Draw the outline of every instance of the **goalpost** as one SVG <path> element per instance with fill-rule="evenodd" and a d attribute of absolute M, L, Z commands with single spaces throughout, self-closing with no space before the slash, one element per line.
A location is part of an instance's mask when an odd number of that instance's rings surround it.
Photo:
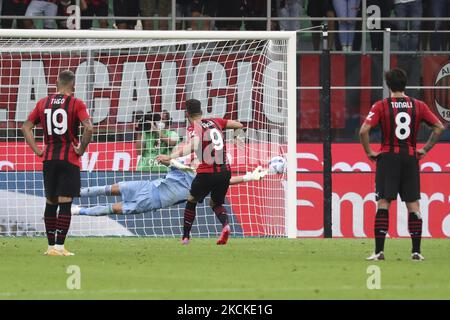
<path fill-rule="evenodd" d="M 296 32 L 198 31 L 145 31 L 7 30 L 0 30 L 0 236 L 44 235 L 43 210 L 45 202 L 40 160 L 28 148 L 20 131 L 21 125 L 38 100 L 55 91 L 56 77 L 63 70 L 70 69 L 76 74 L 75 97 L 82 99 L 87 105 L 94 123 L 94 138 L 81 160 L 82 187 L 99 186 L 123 181 L 164 178 L 165 171 L 150 171 L 138 163 L 146 160 L 145 156 L 139 155 L 138 144 L 147 128 L 139 125 L 143 115 L 157 120 L 166 109 L 172 120 L 167 130 L 175 131 L 181 141 L 185 138 L 186 120 L 184 114 L 184 102 L 191 98 L 200 99 L 205 117 L 223 117 L 240 121 L 246 126 L 238 142 L 231 132 L 226 132 L 227 151 L 232 164 L 233 176 L 242 175 L 261 164 L 264 168 L 272 157 L 282 155 L 288 160 L 286 173 L 268 175 L 264 180 L 231 186 L 227 196 L 227 206 L 234 236 L 264 236 L 293 238 L 297 236 L 296 155 Z M 73 218 L 69 235 L 86 236 L 132 235 L 137 236 L 180 236 L 182 232 L 184 204 L 138 215 L 93 217 L 77 216 Z M 206 200 L 197 207 L 197 215 L 192 232 L 193 236 L 217 236 L 221 229 Z M 75 199 L 74 203 L 90 206 L 121 201 L 113 197 Z M 36 140 L 42 145 L 42 129 L 38 126 L 35 130 Z"/>

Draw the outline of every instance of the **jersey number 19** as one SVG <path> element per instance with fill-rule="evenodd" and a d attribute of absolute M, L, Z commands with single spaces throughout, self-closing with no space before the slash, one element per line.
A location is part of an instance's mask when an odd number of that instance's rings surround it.
<path fill-rule="evenodd" d="M 47 133 L 48 135 L 52 135 L 54 133 L 58 135 L 62 135 L 65 134 L 68 128 L 67 119 L 67 114 L 65 110 L 63 109 L 57 109 L 52 113 L 53 109 L 45 109 L 44 112 L 46 116 L 46 121 Z"/>

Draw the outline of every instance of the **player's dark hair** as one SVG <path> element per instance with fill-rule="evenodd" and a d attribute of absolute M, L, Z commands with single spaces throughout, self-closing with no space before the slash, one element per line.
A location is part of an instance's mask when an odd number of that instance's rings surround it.
<path fill-rule="evenodd" d="M 395 68 L 390 70 L 385 73 L 385 77 L 386 83 L 389 88 L 392 92 L 401 92 L 405 91 L 405 89 L 407 82 L 407 76 L 406 72 L 402 69 L 398 68 Z"/>
<path fill-rule="evenodd" d="M 189 116 L 193 116 L 200 115 L 202 114 L 201 105 L 200 101 L 195 99 L 191 99 L 187 101 L 186 102 L 186 111 Z"/>
<path fill-rule="evenodd" d="M 68 70 L 64 70 L 66 71 L 62 71 L 58 76 L 58 78 L 57 83 L 58 87 L 65 87 L 72 84 L 75 80 L 75 75 L 72 71 Z"/>
<path fill-rule="evenodd" d="M 151 112 L 144 115 L 141 115 L 138 119 L 136 125 L 136 127 L 140 132 L 141 130 L 146 131 L 150 131 L 152 126 L 151 127 L 152 122 L 157 121 L 161 121 L 161 114 L 159 113 L 155 113 Z"/>
<path fill-rule="evenodd" d="M 170 113 L 167 109 L 163 109 L 162 112 L 162 116 L 164 113 L 167 117 L 167 122 L 170 127 L 172 124 L 172 119 Z"/>

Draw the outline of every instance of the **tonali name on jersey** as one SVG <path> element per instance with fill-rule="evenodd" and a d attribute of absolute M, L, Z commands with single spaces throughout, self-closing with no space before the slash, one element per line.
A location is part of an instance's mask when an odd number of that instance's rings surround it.
<path fill-rule="evenodd" d="M 409 108 L 413 108 L 413 106 L 412 102 L 402 101 L 391 101 L 391 103 L 390 103 L 392 108 L 397 109 Z"/>
<path fill-rule="evenodd" d="M 227 124 L 227 120 L 220 118 L 210 118 L 208 119 L 203 119 L 199 122 L 190 125 L 187 129 L 188 134 L 190 138 L 196 136 L 201 139 L 201 146 L 195 151 L 197 157 L 201 163 L 197 169 L 197 173 L 212 173 L 217 172 L 230 171 L 230 167 L 227 159 L 224 135 L 223 130 Z"/>
<path fill-rule="evenodd" d="M 424 122 L 431 126 L 439 122 L 438 118 L 432 113 L 427 105 L 422 101 L 405 96 L 401 98 L 389 98 L 379 101 L 374 104 L 364 122 L 374 128 L 380 123 L 382 134 L 381 152 L 406 153 L 415 157 L 416 151 L 416 140 L 419 127 L 421 122 Z"/>

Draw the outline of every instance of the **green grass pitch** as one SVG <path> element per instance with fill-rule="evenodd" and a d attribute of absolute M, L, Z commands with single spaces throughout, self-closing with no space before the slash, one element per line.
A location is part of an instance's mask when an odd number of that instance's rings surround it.
<path fill-rule="evenodd" d="M 450 299 L 450 241 L 445 239 L 424 239 L 423 244 L 423 253 L 426 258 L 423 262 L 410 261 L 410 239 L 387 239 L 386 250 L 386 262 L 367 262 L 363 259 L 372 251 L 373 239 L 230 239 L 228 246 L 217 246 L 214 239 L 192 239 L 190 246 L 182 246 L 176 238 L 68 238 L 67 247 L 77 254 L 72 257 L 49 257 L 41 255 L 46 247 L 45 238 L 0 238 L 0 299 L 318 299 Z M 81 290 L 68 290 L 66 284 L 68 277 L 67 268 L 73 264 L 80 268 Z M 367 289 L 367 279 L 371 276 L 367 269 L 372 265 L 380 266 L 380 289 Z"/>

